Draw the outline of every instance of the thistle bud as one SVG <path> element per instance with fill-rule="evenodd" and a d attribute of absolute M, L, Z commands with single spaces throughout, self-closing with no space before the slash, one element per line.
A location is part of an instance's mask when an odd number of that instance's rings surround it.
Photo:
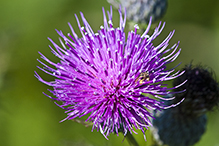
<path fill-rule="evenodd" d="M 106 0 L 115 7 L 118 8 L 121 6 L 123 9 L 126 8 L 127 15 L 127 19 L 135 22 L 136 23 L 148 23 L 150 19 L 151 16 L 154 22 L 162 18 L 166 11 L 167 7 L 167 0 Z"/>
<path fill-rule="evenodd" d="M 178 92 L 186 89 L 185 92 L 169 95 L 169 98 L 173 96 L 177 97 L 173 100 L 165 104 L 173 104 L 184 99 L 184 101 L 179 105 L 173 108 L 168 109 L 162 112 L 158 115 L 155 115 L 155 119 L 153 121 L 153 126 L 152 130 L 154 137 L 158 143 L 162 144 L 166 144 L 169 146 L 187 146 L 192 145 L 199 141 L 206 129 L 207 118 L 205 113 L 210 110 L 212 110 L 214 106 L 218 104 L 219 100 L 219 91 L 218 84 L 214 76 L 213 71 L 209 71 L 209 69 L 199 66 L 194 67 L 190 64 L 182 68 L 186 72 L 181 76 L 173 81 L 173 85 L 178 85 L 186 80 L 188 81 L 178 88 L 175 88 L 174 91 Z"/>

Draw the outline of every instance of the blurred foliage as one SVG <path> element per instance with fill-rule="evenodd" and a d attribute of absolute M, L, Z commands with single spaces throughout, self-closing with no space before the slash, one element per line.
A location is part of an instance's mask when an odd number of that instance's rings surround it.
<path fill-rule="evenodd" d="M 91 127 L 87 128 L 80 124 L 70 121 L 59 123 L 66 116 L 63 110 L 56 106 L 49 98 L 42 94 L 48 87 L 39 82 L 34 76 L 34 69 L 46 80 L 51 80 L 53 78 L 38 70 L 36 66 L 40 64 L 35 60 L 40 57 L 38 50 L 53 60 L 59 61 L 52 54 L 48 46 L 50 43 L 47 39 L 48 36 L 57 42 L 58 36 L 54 29 L 62 30 L 66 35 L 70 30 L 67 24 L 69 21 L 75 29 L 77 26 L 74 16 L 75 12 L 78 16 L 80 11 L 82 11 L 90 24 L 95 31 L 103 24 L 102 15 L 102 6 L 109 10 L 109 4 L 103 0 L 32 0 L 34 1 L 23 0 L 15 1 L 17 0 L 0 1 L 0 2 L 0 91 L 0 137 L 1 145 L 8 146 L 22 146 L 26 145 L 39 146 L 49 145 L 56 146 L 99 146 L 128 145 L 127 141 L 122 142 L 123 136 L 110 135 L 109 140 L 106 140 L 98 131 L 91 132 Z M 180 40 L 180 46 L 183 52 L 175 62 L 183 62 L 181 68 L 185 64 L 190 63 L 192 59 L 194 63 L 201 63 L 214 69 L 216 75 L 219 76 L 218 56 L 219 52 L 219 1 L 211 0 L 207 1 L 201 0 L 186 1 L 182 0 L 175 1 L 169 0 L 167 12 L 162 21 L 166 21 L 166 27 L 157 41 L 160 42 L 171 30 L 175 29 L 176 33 L 171 41 L 171 45 Z M 214 146 L 219 145 L 218 134 L 219 110 L 208 113 L 208 123 L 207 130 L 200 142 L 195 146 Z M 134 135 L 141 146 L 150 145 L 151 137 L 148 130 L 147 135 L 148 142 L 145 142 L 141 133 Z M 118 27 L 118 14 L 114 9 L 114 25 Z"/>

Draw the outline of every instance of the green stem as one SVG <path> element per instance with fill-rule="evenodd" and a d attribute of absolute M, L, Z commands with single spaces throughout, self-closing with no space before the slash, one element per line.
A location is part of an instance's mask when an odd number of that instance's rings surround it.
<path fill-rule="evenodd" d="M 130 145 L 131 146 L 139 146 L 139 145 L 133 136 L 130 132 L 128 132 L 125 137 L 128 141 Z"/>

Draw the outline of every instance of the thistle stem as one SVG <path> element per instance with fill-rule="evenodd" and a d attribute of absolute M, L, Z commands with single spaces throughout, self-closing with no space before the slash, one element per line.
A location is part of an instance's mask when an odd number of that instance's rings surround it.
<path fill-rule="evenodd" d="M 125 137 L 130 145 L 131 146 L 139 146 L 139 145 L 133 136 L 129 131 L 126 135 L 126 137 Z"/>

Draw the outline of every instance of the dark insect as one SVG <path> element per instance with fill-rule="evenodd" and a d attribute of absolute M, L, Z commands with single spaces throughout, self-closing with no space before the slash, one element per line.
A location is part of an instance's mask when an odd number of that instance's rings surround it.
<path fill-rule="evenodd" d="M 146 72 L 144 72 L 140 73 L 140 74 L 135 81 L 136 84 L 139 80 L 139 82 L 140 85 L 143 84 L 144 81 L 149 81 L 150 79 L 148 71 Z"/>

